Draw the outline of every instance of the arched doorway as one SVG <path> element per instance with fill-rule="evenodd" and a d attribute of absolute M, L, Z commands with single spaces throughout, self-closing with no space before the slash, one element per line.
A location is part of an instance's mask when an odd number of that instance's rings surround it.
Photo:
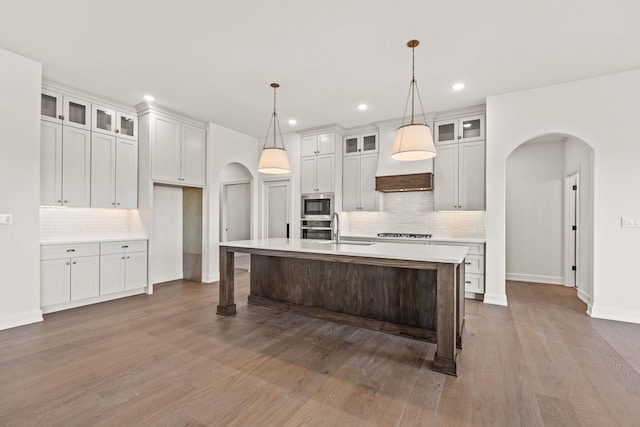
<path fill-rule="evenodd" d="M 251 173 L 246 167 L 238 163 L 229 163 L 220 171 L 220 204 L 219 208 L 220 216 L 219 230 L 220 241 L 245 240 L 252 238 L 252 182 L 253 182 Z M 237 268 L 249 269 L 249 256 L 246 254 L 236 253 L 235 264 Z"/>
<path fill-rule="evenodd" d="M 528 140 L 513 150 L 506 160 L 505 209 L 506 236 L 505 241 L 505 276 L 507 280 L 577 287 L 577 296 L 589 306 L 593 296 L 593 150 L 583 140 L 564 134 L 546 134 Z"/>

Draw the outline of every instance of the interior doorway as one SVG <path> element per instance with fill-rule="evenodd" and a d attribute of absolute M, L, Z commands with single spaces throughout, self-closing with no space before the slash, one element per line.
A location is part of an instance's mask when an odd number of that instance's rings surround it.
<path fill-rule="evenodd" d="M 291 217 L 290 213 L 291 209 L 291 184 L 289 179 L 284 180 L 264 181 L 263 186 L 263 196 L 264 210 L 262 229 L 262 238 L 290 237 L 291 233 Z"/>
<path fill-rule="evenodd" d="M 219 237 L 220 241 L 226 241 L 247 240 L 252 238 L 252 217 L 253 213 L 252 202 L 252 176 L 246 167 L 238 163 L 230 163 L 223 168 L 220 175 L 220 210 Z M 241 253 L 235 253 L 235 268 L 250 270 L 250 255 Z"/>

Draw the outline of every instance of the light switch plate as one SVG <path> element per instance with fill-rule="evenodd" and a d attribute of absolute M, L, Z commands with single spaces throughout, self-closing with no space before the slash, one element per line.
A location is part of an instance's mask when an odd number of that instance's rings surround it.
<path fill-rule="evenodd" d="M 640 218 L 621 217 L 621 227 L 626 228 L 640 228 Z"/>
<path fill-rule="evenodd" d="M 12 214 L 0 214 L 0 224 L 12 224 L 13 221 Z"/>

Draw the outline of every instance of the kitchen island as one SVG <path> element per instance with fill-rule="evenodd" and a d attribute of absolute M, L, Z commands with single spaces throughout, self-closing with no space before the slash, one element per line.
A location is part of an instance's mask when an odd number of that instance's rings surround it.
<path fill-rule="evenodd" d="M 468 248 L 431 245 L 406 245 L 391 243 L 345 243 L 337 244 L 327 241 L 277 238 L 227 242 L 220 242 L 220 296 L 217 314 L 232 315 L 236 313 L 234 298 L 234 252 L 251 253 L 251 270 L 249 304 L 265 306 L 436 343 L 437 349 L 434 361 L 434 370 L 457 376 L 456 347 L 462 348 L 462 330 L 464 322 L 464 260 Z"/>

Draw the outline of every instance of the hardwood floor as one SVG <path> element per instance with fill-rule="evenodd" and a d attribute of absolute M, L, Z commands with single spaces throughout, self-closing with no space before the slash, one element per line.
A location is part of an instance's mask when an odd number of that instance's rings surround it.
<path fill-rule="evenodd" d="M 248 274 L 240 269 L 236 273 L 236 317 L 216 316 L 217 286 L 181 281 L 156 286 L 154 296 L 144 295 L 46 315 L 44 322 L 0 332 L 0 426 L 46 425 L 50 426 L 207 425 L 268 426 L 291 425 L 369 425 L 516 426 L 559 425 L 632 426 L 640 419 L 640 326 L 588 318 L 574 290 L 558 286 L 507 282 L 510 307 L 498 307 L 467 300 L 464 350 L 459 354 L 460 372 L 457 378 L 431 371 L 435 346 L 428 343 L 255 306 L 247 306 Z"/>

